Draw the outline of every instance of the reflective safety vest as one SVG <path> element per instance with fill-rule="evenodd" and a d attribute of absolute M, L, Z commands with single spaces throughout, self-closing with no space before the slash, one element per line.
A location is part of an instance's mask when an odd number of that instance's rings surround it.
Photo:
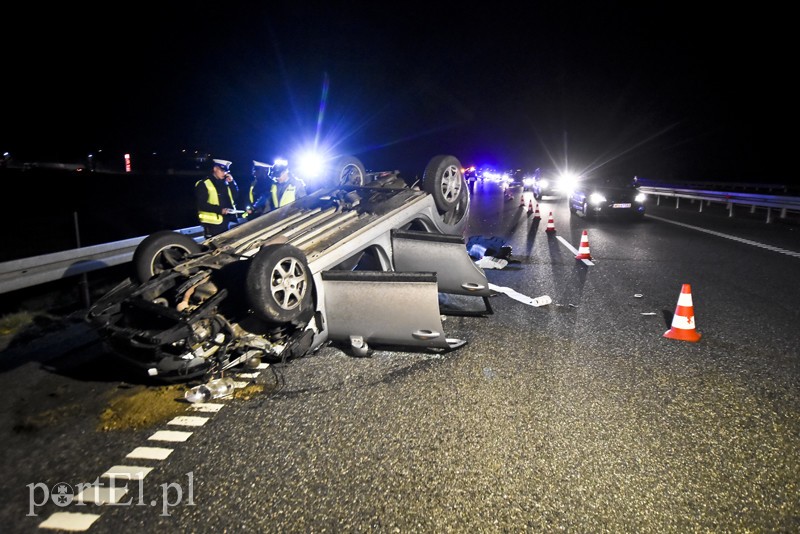
<path fill-rule="evenodd" d="M 199 221 L 203 224 L 210 224 L 217 225 L 223 223 L 224 220 L 223 215 L 218 213 L 200 210 L 198 213 Z M 219 199 L 217 190 L 210 178 L 206 178 L 203 182 L 206 187 L 208 194 L 208 203 L 215 206 L 220 206 Z M 227 188 L 232 207 L 235 205 L 232 192 L 229 187 Z M 196 186 L 201 182 L 197 181 Z"/>
<path fill-rule="evenodd" d="M 284 206 L 296 200 L 296 187 L 294 184 L 290 183 L 283 192 L 280 199 L 278 199 L 278 184 L 272 184 L 271 189 L 272 204 L 276 208 Z"/>

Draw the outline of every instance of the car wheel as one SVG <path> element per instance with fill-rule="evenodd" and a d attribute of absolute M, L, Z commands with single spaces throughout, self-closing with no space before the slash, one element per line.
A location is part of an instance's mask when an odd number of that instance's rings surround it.
<path fill-rule="evenodd" d="M 337 183 L 341 186 L 364 186 L 366 182 L 366 170 L 363 164 L 358 158 L 351 156 L 343 156 L 337 163 Z"/>
<path fill-rule="evenodd" d="M 534 195 L 533 195 L 535 200 L 539 201 L 542 199 L 542 195 L 541 192 L 538 192 L 538 193 L 534 191 Z"/>
<path fill-rule="evenodd" d="M 462 221 L 464 223 L 469 212 L 470 196 L 469 190 L 464 190 L 460 196 L 455 206 L 450 210 L 441 214 L 442 221 L 447 225 L 455 227 L 462 227 Z"/>
<path fill-rule="evenodd" d="M 590 213 L 588 209 L 588 203 L 584 202 L 582 205 L 581 212 L 582 216 L 587 219 L 590 218 Z"/>
<path fill-rule="evenodd" d="M 200 245 L 190 236 L 169 230 L 164 230 L 152 234 L 142 240 L 135 250 L 132 260 L 135 280 L 139 283 L 143 283 L 159 273 L 174 267 L 191 255 L 201 251 Z"/>
<path fill-rule="evenodd" d="M 305 257 L 302 251 L 292 245 L 285 244 L 263 246 L 251 261 L 246 277 L 247 297 L 254 313 L 264 320 L 274 323 L 286 323 L 298 318 L 311 307 L 312 297 L 312 277 Z"/>
<path fill-rule="evenodd" d="M 434 197 L 434 201 L 440 213 L 444 214 L 456 208 L 462 196 L 467 190 L 460 163 L 456 157 L 449 155 L 438 155 L 431 159 L 423 174 L 423 189 Z"/>

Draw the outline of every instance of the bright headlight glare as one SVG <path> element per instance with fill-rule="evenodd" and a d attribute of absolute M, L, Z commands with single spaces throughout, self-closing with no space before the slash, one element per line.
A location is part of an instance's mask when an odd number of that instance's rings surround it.
<path fill-rule="evenodd" d="M 549 185 L 547 180 L 545 179 L 544 179 L 540 181 L 540 184 L 542 188 L 547 188 L 548 186 Z"/>
<path fill-rule="evenodd" d="M 301 177 L 306 179 L 318 177 L 322 172 L 324 167 L 322 156 L 312 152 L 308 152 L 300 155 L 298 158 L 298 171 Z"/>
<path fill-rule="evenodd" d="M 645 202 L 646 198 L 646 195 L 643 193 L 638 193 L 635 198 L 635 202 L 640 203 L 641 203 Z"/>
<path fill-rule="evenodd" d="M 592 193 L 589 198 L 591 204 L 599 204 L 605 202 L 607 200 L 605 196 L 599 193 Z"/>

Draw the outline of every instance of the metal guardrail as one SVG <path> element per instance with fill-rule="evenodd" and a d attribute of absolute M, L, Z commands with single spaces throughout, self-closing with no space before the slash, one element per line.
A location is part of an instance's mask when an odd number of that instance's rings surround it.
<path fill-rule="evenodd" d="M 135 248 L 147 236 L 142 236 L 119 241 L 74 249 L 0 263 L 0 294 L 121 264 L 131 261 Z M 728 191 L 698 189 L 682 187 L 669 187 L 664 184 L 657 186 L 643 184 L 656 183 L 649 180 L 640 180 L 643 185 L 639 188 L 643 193 L 656 196 L 659 206 L 662 196 L 676 199 L 676 207 L 680 207 L 680 199 L 688 199 L 699 202 L 699 211 L 703 211 L 703 206 L 713 202 L 726 203 L 730 218 L 734 216 L 734 206 L 748 206 L 752 214 L 756 208 L 766 209 L 766 223 L 772 222 L 772 214 L 774 210 L 780 211 L 780 218 L 786 218 L 789 212 L 800 214 L 800 197 Z M 202 226 L 197 226 L 175 230 L 177 232 L 194 236 L 197 241 L 202 241 Z M 726 184 L 730 187 L 740 186 L 743 184 Z M 762 184 L 751 184 L 755 186 L 766 187 Z M 770 189 L 779 187 L 774 185 L 769 185 Z"/>
<path fill-rule="evenodd" d="M 734 217 L 734 206 L 747 206 L 753 214 L 757 208 L 766 209 L 766 223 L 772 222 L 773 210 L 778 210 L 780 219 L 786 219 L 789 212 L 800 213 L 800 197 L 773 195 L 727 191 L 721 191 L 666 187 L 643 186 L 639 190 L 646 194 L 657 196 L 657 205 L 660 205 L 662 196 L 676 199 L 676 207 L 680 207 L 680 198 L 699 201 L 699 211 L 703 212 L 703 206 L 713 202 L 726 204 L 730 217 Z"/>
<path fill-rule="evenodd" d="M 41 284 L 125 263 L 130 262 L 137 245 L 148 236 L 141 236 L 124 240 L 73 249 L 0 263 L 0 294 Z M 198 241 L 202 240 L 203 229 L 200 225 L 176 230 L 176 232 L 192 236 Z"/>

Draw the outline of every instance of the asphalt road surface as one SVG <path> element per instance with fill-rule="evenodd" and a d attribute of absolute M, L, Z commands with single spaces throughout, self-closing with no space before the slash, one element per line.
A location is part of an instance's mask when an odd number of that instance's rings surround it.
<path fill-rule="evenodd" d="M 482 317 L 449 315 L 443 323 L 447 335 L 468 341 L 453 352 L 399 352 L 377 348 L 369 358 L 356 358 L 330 345 L 306 357 L 238 379 L 264 388 L 252 395 L 218 400 L 219 411 L 201 412 L 175 399 L 179 417 L 198 426 L 177 425 L 173 419 L 137 428 L 103 430 L 98 424 L 115 394 L 137 386 L 135 377 L 122 376 L 93 334 L 81 321 L 69 322 L 0 355 L 3 394 L 0 517 L 3 532 L 42 532 L 67 526 L 96 533 L 181 531 L 186 532 L 791 532 L 800 530 L 800 312 L 800 227 L 747 216 L 730 218 L 721 210 L 650 205 L 649 215 L 641 222 L 589 221 L 571 216 L 563 199 L 543 199 L 538 223 L 519 203 L 519 189 L 509 201 L 493 183 L 476 186 L 467 236 L 497 236 L 512 246 L 512 260 L 505 268 L 486 270 L 490 283 L 530 297 L 551 296 L 552 304 L 535 308 L 501 293 L 489 299 L 493 313 Z M 684 283 L 690 285 L 699 343 L 665 338 Z M 127 469 L 147 470 L 143 479 L 110 483 L 104 474 Z M 588 235 L 592 265 L 574 259 L 585 229 Z M 78 505 L 78 484 L 101 486 Z M 544 231 L 551 210 L 556 232 Z"/>

